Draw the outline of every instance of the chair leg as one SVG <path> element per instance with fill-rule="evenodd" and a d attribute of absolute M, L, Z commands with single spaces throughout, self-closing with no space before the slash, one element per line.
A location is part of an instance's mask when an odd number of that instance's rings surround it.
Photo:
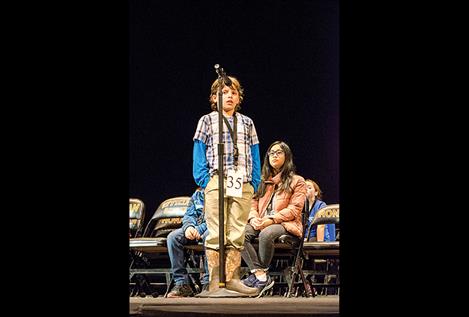
<path fill-rule="evenodd" d="M 169 276 L 171 276 L 169 282 L 166 282 L 167 285 L 167 288 L 165 293 L 163 297 L 166 298 L 167 298 L 168 293 L 169 293 L 174 280 L 172 274 Z M 168 280 L 168 273 L 166 273 L 166 281 Z"/>
<path fill-rule="evenodd" d="M 295 288 L 294 287 L 297 282 L 297 278 L 299 274 L 301 279 L 304 285 L 307 285 L 306 279 L 305 279 L 302 268 L 303 266 L 303 259 L 301 256 L 297 256 L 295 260 L 294 266 L 291 275 L 290 283 L 289 284 L 287 278 L 287 284 L 288 282 L 289 286 L 287 297 L 292 297 Z M 295 297 L 297 297 L 299 292 L 295 292 Z M 310 290 L 309 286 L 308 284 L 308 289 Z"/>
<path fill-rule="evenodd" d="M 283 273 L 284 279 L 287 284 L 287 285 L 284 296 L 286 297 L 290 294 L 290 290 L 292 282 L 292 276 L 293 274 L 292 267 L 288 266 L 283 271 Z"/>
<path fill-rule="evenodd" d="M 288 289 L 287 296 L 288 298 L 292 297 L 293 293 L 294 283 L 295 285 L 297 275 L 296 268 L 292 268 L 294 269 L 289 273 L 289 276 L 292 276 L 288 279 L 287 277 Z"/>
<path fill-rule="evenodd" d="M 186 267 L 189 269 L 194 268 L 198 268 L 200 262 L 196 260 L 195 254 L 193 250 L 191 250 L 191 252 L 190 250 L 186 259 Z M 195 294 L 197 294 L 201 292 L 201 288 L 198 281 L 195 278 L 192 273 L 188 273 L 188 276 L 194 288 Z"/>
<path fill-rule="evenodd" d="M 303 283 L 304 288 L 306 296 L 307 297 L 312 297 L 314 296 L 310 286 L 307 280 L 304 275 L 304 273 L 302 267 L 300 267 L 299 270 L 299 274 Z"/>
<path fill-rule="evenodd" d="M 136 277 L 137 295 L 141 297 L 146 297 L 147 294 L 151 294 L 151 286 L 147 279 L 146 275 L 142 274 L 138 274 L 134 277 Z"/>

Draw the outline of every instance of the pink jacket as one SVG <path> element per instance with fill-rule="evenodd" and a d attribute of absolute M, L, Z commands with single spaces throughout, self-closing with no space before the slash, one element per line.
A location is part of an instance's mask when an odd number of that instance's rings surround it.
<path fill-rule="evenodd" d="M 294 175 L 290 187 L 292 188 L 292 192 L 288 194 L 285 192 L 275 192 L 274 201 L 273 200 L 275 213 L 272 219 L 277 223 L 282 224 L 287 231 L 292 234 L 299 237 L 302 237 L 303 227 L 301 221 L 301 215 L 306 196 L 306 184 L 304 178 L 298 175 Z M 274 185 L 280 183 L 281 177 L 281 173 L 266 181 L 266 191 L 263 197 L 257 199 L 253 199 L 248 221 L 252 218 L 258 217 L 262 218 L 265 214 L 266 209 L 271 197 L 274 193 Z"/>

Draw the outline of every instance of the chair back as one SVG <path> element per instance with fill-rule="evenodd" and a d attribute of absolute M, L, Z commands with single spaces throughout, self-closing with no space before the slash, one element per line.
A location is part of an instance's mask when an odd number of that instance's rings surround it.
<path fill-rule="evenodd" d="M 339 224 L 340 220 L 339 209 L 339 204 L 332 204 L 318 210 L 315 215 L 311 223 L 311 225 L 332 224 Z"/>
<path fill-rule="evenodd" d="M 145 214 L 145 206 L 142 200 L 134 198 L 129 198 L 129 229 L 131 237 L 136 237 L 140 234 L 143 227 L 144 220 Z"/>
<path fill-rule="evenodd" d="M 309 242 L 309 238 L 311 230 L 314 226 L 326 224 L 335 224 L 336 230 L 336 240 L 338 240 L 338 234 L 337 232 L 339 227 L 340 221 L 339 204 L 331 204 L 322 208 L 317 211 L 307 230 L 306 236 Z"/>
<path fill-rule="evenodd" d="M 145 229 L 144 236 L 147 237 L 165 237 L 172 231 L 182 226 L 182 220 L 187 209 L 188 209 L 191 197 L 187 196 L 180 196 L 165 200 L 157 208 Z"/>

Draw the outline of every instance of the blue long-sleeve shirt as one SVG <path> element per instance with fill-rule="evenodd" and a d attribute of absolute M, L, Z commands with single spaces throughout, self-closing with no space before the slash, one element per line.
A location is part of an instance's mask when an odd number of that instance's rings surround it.
<path fill-rule="evenodd" d="M 192 195 L 187 209 L 182 221 L 182 226 L 184 233 L 189 226 L 194 227 L 199 233 L 202 236 L 207 229 L 207 225 L 205 221 L 204 214 L 204 194 L 203 190 L 198 189 Z"/>
<path fill-rule="evenodd" d="M 195 140 L 193 150 L 193 176 L 196 184 L 203 188 L 205 188 L 209 182 L 210 178 L 209 170 L 206 158 L 206 144 L 199 140 Z"/>
<path fill-rule="evenodd" d="M 252 179 L 251 183 L 254 189 L 254 192 L 257 192 L 258 187 L 260 183 L 261 177 L 261 170 L 260 157 L 259 144 L 256 144 L 251 146 L 251 153 L 253 161 Z"/>
<path fill-rule="evenodd" d="M 193 176 L 196 184 L 205 189 L 210 179 L 209 170 L 206 157 L 206 144 L 199 140 L 194 140 L 193 157 Z M 256 193 L 260 183 L 261 173 L 260 157 L 259 144 L 250 145 L 253 163 L 252 178 L 251 183 Z"/>

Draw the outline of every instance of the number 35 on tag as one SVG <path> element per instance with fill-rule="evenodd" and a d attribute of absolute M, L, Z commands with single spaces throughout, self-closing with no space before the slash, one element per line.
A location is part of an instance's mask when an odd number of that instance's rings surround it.
<path fill-rule="evenodd" d="M 242 198 L 243 178 L 242 170 L 241 169 L 236 171 L 234 170 L 228 170 L 227 180 L 226 185 L 226 195 L 228 196 Z"/>

